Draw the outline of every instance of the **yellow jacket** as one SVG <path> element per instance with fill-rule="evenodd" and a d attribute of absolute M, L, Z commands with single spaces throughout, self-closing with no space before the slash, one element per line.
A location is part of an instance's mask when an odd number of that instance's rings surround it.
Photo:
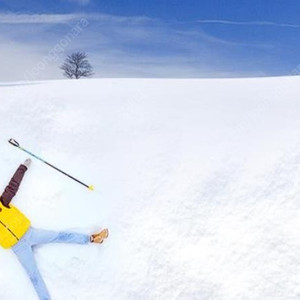
<path fill-rule="evenodd" d="M 26 233 L 30 226 L 30 220 L 20 211 L 15 207 L 13 205 L 9 205 L 10 208 L 5 207 L 0 201 L 0 244 L 3 248 L 8 249 L 15 245 L 22 237 Z"/>

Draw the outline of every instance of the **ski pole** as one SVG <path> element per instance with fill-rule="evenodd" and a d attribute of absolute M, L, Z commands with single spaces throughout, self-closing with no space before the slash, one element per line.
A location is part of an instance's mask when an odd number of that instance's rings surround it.
<path fill-rule="evenodd" d="M 77 182 L 88 188 L 88 189 L 93 191 L 94 189 L 95 188 L 91 185 L 88 185 L 84 183 L 70 175 L 56 167 L 39 157 L 27 150 L 21 147 L 19 143 L 15 140 L 14 139 L 10 139 L 8 142 L 14 146 L 25 152 L 39 160 L 51 167 L 65 175 Z"/>

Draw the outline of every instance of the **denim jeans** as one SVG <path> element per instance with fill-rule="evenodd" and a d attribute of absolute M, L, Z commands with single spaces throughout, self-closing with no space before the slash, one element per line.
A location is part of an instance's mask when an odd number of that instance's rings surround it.
<path fill-rule="evenodd" d="M 18 259 L 24 268 L 28 275 L 40 299 L 41 300 L 50 300 L 51 298 L 48 291 L 43 279 L 38 269 L 34 256 L 33 251 L 33 247 L 40 244 L 51 243 L 64 243 L 85 244 L 89 243 L 89 237 L 88 235 L 70 232 L 57 232 L 45 230 L 38 229 L 31 227 L 29 229 L 16 245 L 13 246 L 12 249 L 17 256 Z"/>

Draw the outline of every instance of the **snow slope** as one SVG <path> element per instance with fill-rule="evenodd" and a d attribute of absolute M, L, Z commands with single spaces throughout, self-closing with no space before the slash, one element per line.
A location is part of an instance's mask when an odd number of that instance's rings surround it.
<path fill-rule="evenodd" d="M 104 245 L 46 245 L 36 249 L 36 259 L 54 300 L 131 300 L 135 299 L 188 300 L 293 300 L 300 297 L 300 77 L 293 78 L 182 80 L 152 79 L 103 79 L 72 81 L 54 81 L 0 87 L 0 121 L 1 189 L 3 189 L 18 165 L 28 156 L 7 143 L 8 138 L 15 138 L 23 146 L 96 188 L 91 192 L 36 160 L 27 174 L 14 203 L 31 218 L 33 226 L 48 229 L 67 229 L 90 233 L 104 226 L 109 226 L 111 235 Z M 11 250 L 0 250 L 0 300 L 37 299 L 34 290 Z"/>

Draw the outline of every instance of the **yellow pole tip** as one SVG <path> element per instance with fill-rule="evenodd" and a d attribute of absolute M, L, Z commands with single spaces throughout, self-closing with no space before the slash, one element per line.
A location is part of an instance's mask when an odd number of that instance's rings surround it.
<path fill-rule="evenodd" d="M 89 188 L 89 190 L 94 191 L 94 187 L 95 186 L 91 185 L 87 188 Z"/>

